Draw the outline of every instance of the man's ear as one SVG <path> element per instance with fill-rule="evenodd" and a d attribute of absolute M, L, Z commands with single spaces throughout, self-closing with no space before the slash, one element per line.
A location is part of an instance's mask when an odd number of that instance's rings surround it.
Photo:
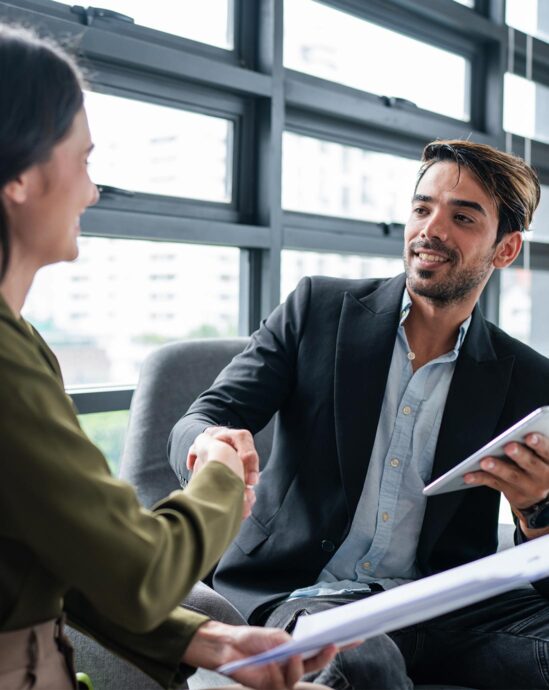
<path fill-rule="evenodd" d="M 493 261 L 494 268 L 504 268 L 512 264 L 520 252 L 523 240 L 521 231 L 514 231 L 516 232 L 506 233 L 497 245 L 496 252 Z"/>

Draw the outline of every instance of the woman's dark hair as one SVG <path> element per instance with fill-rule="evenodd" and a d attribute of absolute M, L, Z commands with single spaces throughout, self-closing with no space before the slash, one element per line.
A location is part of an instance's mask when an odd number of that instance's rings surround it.
<path fill-rule="evenodd" d="M 54 147 L 68 134 L 75 116 L 83 104 L 83 80 L 81 72 L 72 58 L 53 42 L 39 37 L 28 29 L 0 24 L 0 189 L 34 164 L 48 161 Z M 10 260 L 10 237 L 6 211 L 0 198 L 0 282 L 5 275 Z"/>

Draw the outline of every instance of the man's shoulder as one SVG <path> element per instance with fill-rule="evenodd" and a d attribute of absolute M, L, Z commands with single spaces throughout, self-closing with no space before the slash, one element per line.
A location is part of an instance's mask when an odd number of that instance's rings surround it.
<path fill-rule="evenodd" d="M 346 278 L 338 278 L 326 276 L 311 276 L 305 279 L 309 282 L 312 297 L 331 297 L 335 299 L 341 299 L 346 293 L 350 294 L 357 299 L 365 298 L 390 282 L 393 278 L 362 278 L 358 279 Z"/>
<path fill-rule="evenodd" d="M 493 347 L 500 358 L 508 356 L 513 356 L 518 363 L 531 368 L 539 373 L 549 376 L 549 358 L 539 352 L 530 346 L 510 335 L 506 332 L 492 323 L 487 321 L 486 324 L 489 331 Z"/>

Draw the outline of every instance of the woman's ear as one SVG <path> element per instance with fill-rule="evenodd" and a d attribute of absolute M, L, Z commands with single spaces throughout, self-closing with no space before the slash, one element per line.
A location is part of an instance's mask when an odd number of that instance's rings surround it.
<path fill-rule="evenodd" d="M 504 268 L 512 264 L 520 252 L 523 240 L 521 231 L 514 231 L 516 232 L 506 233 L 497 245 L 496 251 L 493 262 L 495 268 Z"/>
<path fill-rule="evenodd" d="M 0 191 L 3 201 L 9 204 L 18 205 L 24 203 L 28 197 L 30 185 L 30 177 L 28 172 L 24 172 L 12 180 L 9 181 Z"/>

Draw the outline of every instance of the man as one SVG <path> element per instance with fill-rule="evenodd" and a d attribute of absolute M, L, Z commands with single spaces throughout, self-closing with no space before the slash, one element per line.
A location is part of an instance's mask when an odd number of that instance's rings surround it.
<path fill-rule="evenodd" d="M 236 358 L 173 429 L 170 462 L 183 481 L 186 454 L 195 436 L 203 430 L 233 445 L 247 461 L 254 452 L 252 437 L 278 411 L 272 453 L 261 480 L 253 513 L 220 563 L 214 578 L 215 588 L 235 604 L 250 621 L 292 629 L 298 616 L 332 607 L 488 555 L 497 549 L 498 508 L 501 492 L 509 501 L 518 520 L 517 542 L 549 532 L 544 510 L 549 497 L 549 440 L 537 434 L 505 448 L 513 463 L 486 457 L 479 472 L 466 476 L 473 489 L 425 499 L 422 487 L 534 409 L 549 402 L 549 360 L 485 321 L 476 304 L 492 272 L 514 262 L 540 197 L 536 173 L 520 159 L 468 141 L 438 141 L 426 146 L 405 232 L 404 253 L 405 275 L 388 280 L 303 279 L 288 299 L 262 325 L 243 354 Z M 549 688 L 549 607 L 543 595 L 549 595 L 549 581 L 542 581 L 533 589 L 519 590 L 423 624 L 378 637 L 340 654 L 317 678 L 333 688 L 410 688 L 413 682 L 440 682 L 497 688 Z"/>

